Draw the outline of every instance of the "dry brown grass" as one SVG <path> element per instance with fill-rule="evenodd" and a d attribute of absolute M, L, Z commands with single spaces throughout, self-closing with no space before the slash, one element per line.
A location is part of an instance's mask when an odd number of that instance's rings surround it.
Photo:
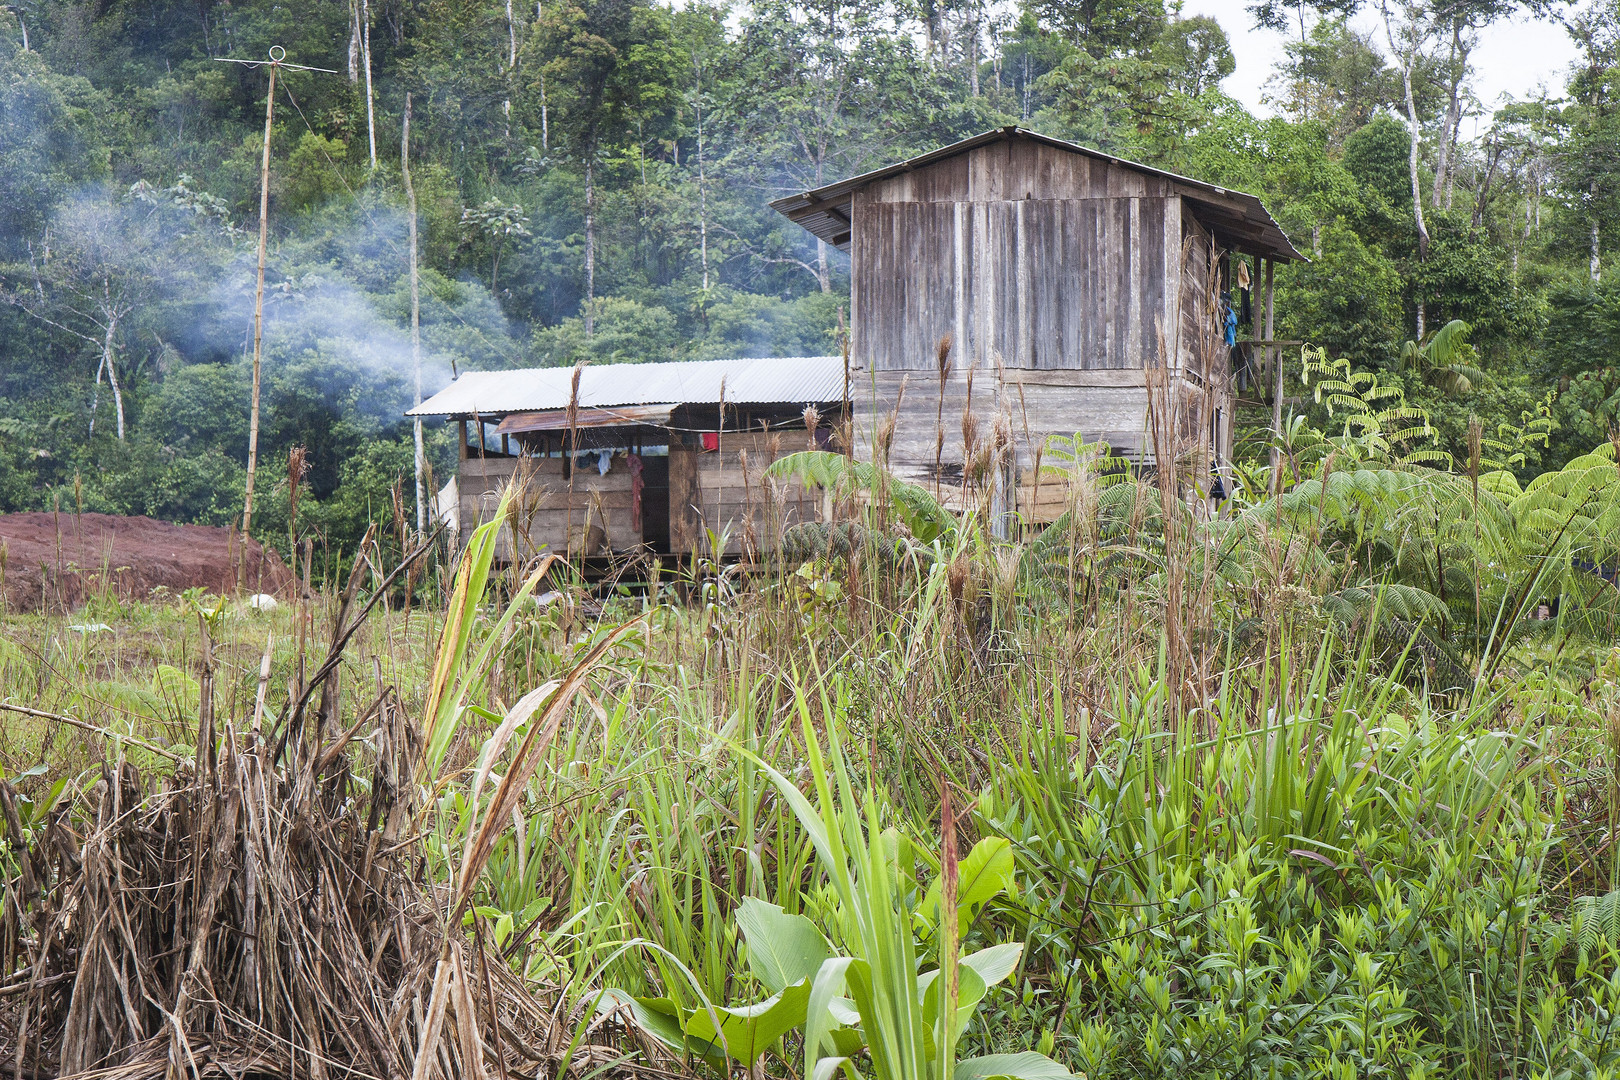
<path fill-rule="evenodd" d="M 84 792 L 24 831 L 16 788 L 0 780 L 0 801 L 14 874 L 4 883 L 0 927 L 0 1077 L 205 1077 L 549 1077 L 632 1071 L 613 1042 L 618 1025 L 587 1014 L 590 1000 L 522 981 L 476 920 L 468 924 L 433 864 L 419 801 L 423 729 L 391 687 L 381 687 L 351 725 L 339 722 L 337 662 L 372 608 L 352 609 L 356 573 L 343 600 L 326 658 L 298 694 L 286 725 L 215 723 L 211 648 L 205 645 L 195 755 L 157 751 L 161 764 L 144 771 L 121 753 L 105 761 Z"/>

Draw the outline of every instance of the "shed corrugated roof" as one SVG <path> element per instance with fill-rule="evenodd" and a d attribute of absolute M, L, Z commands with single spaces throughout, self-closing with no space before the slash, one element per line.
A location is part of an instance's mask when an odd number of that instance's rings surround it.
<path fill-rule="evenodd" d="M 770 206 L 833 246 L 848 251 L 853 193 L 867 185 L 902 172 L 913 171 L 1001 140 L 1027 139 L 1119 165 L 1124 168 L 1170 180 L 1202 220 L 1226 242 L 1240 251 L 1287 261 L 1305 261 L 1257 196 L 1175 174 L 1014 125 L 979 134 L 918 156 L 812 190 L 772 201 Z"/>
<path fill-rule="evenodd" d="M 840 356 L 749 358 L 702 361 L 586 365 L 581 374 L 578 403 L 581 408 L 658 404 L 701 404 L 725 402 L 743 404 L 840 402 L 844 392 L 844 367 Z M 514 413 L 568 408 L 574 368 L 533 368 L 516 370 L 463 373 L 455 382 L 407 412 L 407 416 L 496 419 Z"/>

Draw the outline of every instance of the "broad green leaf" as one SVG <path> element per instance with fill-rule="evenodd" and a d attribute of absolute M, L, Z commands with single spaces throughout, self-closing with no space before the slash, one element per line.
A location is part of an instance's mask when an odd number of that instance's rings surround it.
<path fill-rule="evenodd" d="M 1016 969 L 1024 946 L 1022 942 L 1010 942 L 986 948 L 961 957 L 960 963 L 974 970 L 983 980 L 987 986 L 992 986 L 1007 978 Z"/>
<path fill-rule="evenodd" d="M 857 1080 L 858 1076 L 850 1060 L 851 1055 L 836 1056 L 818 1059 L 810 1076 L 812 1080 L 830 1080 L 840 1070 L 844 1072 L 848 1080 Z"/>
<path fill-rule="evenodd" d="M 988 837 L 978 842 L 958 866 L 957 910 L 959 933 L 964 933 L 980 909 L 991 899 L 1013 885 L 1014 861 L 1009 842 L 1005 837 Z M 930 926 L 937 926 L 942 893 L 942 880 L 936 876 L 925 897 L 920 912 Z"/>
<path fill-rule="evenodd" d="M 736 922 L 747 943 L 747 959 L 750 969 L 770 993 L 777 994 L 792 985 L 815 977 L 830 951 L 820 931 L 805 916 L 788 914 L 780 907 L 752 897 L 745 897 L 736 912 Z"/>
<path fill-rule="evenodd" d="M 963 1060 L 956 1065 L 952 1080 L 987 1080 L 1004 1077 L 1010 1080 L 1071 1080 L 1071 1074 L 1061 1065 L 1047 1056 L 1031 1051 L 1021 1053 L 989 1055 Z"/>
<path fill-rule="evenodd" d="M 831 1042 L 839 1053 L 848 1056 L 857 1051 L 848 1047 L 848 1038 L 840 1046 L 836 1032 L 851 1030 L 841 1026 L 858 1022 L 858 1016 L 853 1016 L 853 1007 L 841 994 L 845 986 L 845 975 L 853 961 L 847 957 L 832 957 L 822 963 L 811 984 L 811 993 L 807 1003 L 804 1037 L 805 1061 L 804 1075 L 811 1075 L 825 1045 Z"/>
<path fill-rule="evenodd" d="M 971 968 L 961 964 L 958 969 L 958 999 L 955 1017 L 955 1035 L 959 1037 L 987 992 L 985 981 Z M 923 998 L 923 1014 L 928 1027 L 929 1052 L 933 1054 L 937 1041 L 943 1004 L 944 982 L 938 978 L 940 971 L 936 969 L 919 976 L 918 985 Z"/>
<path fill-rule="evenodd" d="M 828 1003 L 828 1011 L 832 1018 L 839 1023 L 849 1025 L 857 1025 L 862 1021 L 853 1000 L 847 997 L 834 997 Z"/>
<path fill-rule="evenodd" d="M 686 1020 L 685 1033 L 693 1050 L 707 1058 L 721 1054 L 735 1062 L 751 1063 L 786 1033 L 804 1023 L 811 989 L 806 979 L 755 1005 L 738 1008 L 697 1009 Z M 715 1026 L 716 1018 L 721 1025 L 717 1033 Z"/>
<path fill-rule="evenodd" d="M 848 1057 L 854 1057 L 866 1048 L 866 1043 L 863 1035 L 857 1027 L 849 1026 L 842 1026 L 831 1029 L 827 1036 L 838 1054 Z"/>
<path fill-rule="evenodd" d="M 684 1054 L 686 1047 L 680 1016 L 680 1007 L 670 998 L 636 998 L 618 989 L 610 989 L 603 992 L 597 1003 L 597 1012 L 602 1015 L 619 1008 L 628 1011 L 637 1027 L 675 1053 Z"/>

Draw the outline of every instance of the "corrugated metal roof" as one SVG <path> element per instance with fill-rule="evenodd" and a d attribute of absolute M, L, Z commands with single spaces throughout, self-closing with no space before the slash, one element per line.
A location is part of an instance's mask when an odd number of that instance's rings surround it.
<path fill-rule="evenodd" d="M 567 431 L 571 426 L 577 429 L 609 427 L 648 426 L 658 427 L 668 424 L 677 405 L 672 404 L 638 405 L 578 409 L 572 426 L 569 421 L 567 408 L 561 409 L 509 414 L 498 426 L 496 434 L 513 434 L 527 432 Z"/>
<path fill-rule="evenodd" d="M 1007 126 L 978 134 L 907 160 L 771 202 L 771 207 L 843 251 L 849 248 L 853 193 L 869 184 L 902 172 L 911 172 L 997 141 L 1027 139 L 1112 163 L 1140 173 L 1161 177 L 1173 182 L 1206 224 L 1244 251 L 1288 261 L 1305 261 L 1257 196 L 1155 168 L 1016 126 Z"/>
<path fill-rule="evenodd" d="M 841 401 L 844 391 L 844 367 L 840 356 L 756 358 L 634 364 L 586 365 L 581 374 L 578 402 L 579 407 L 607 407 L 633 405 L 718 403 L 723 396 L 727 403 L 748 404 L 784 403 L 801 404 Z M 463 373 L 455 382 L 408 412 L 409 416 L 481 417 L 493 419 L 516 413 L 568 408 L 574 368 L 535 368 L 504 371 Z"/>

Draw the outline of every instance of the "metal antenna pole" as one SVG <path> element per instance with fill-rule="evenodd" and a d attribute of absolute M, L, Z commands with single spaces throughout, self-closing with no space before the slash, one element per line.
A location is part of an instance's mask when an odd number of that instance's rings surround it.
<path fill-rule="evenodd" d="M 214 58 L 221 62 L 232 62 L 254 67 L 269 67 L 269 76 L 261 166 L 261 191 L 253 338 L 252 385 L 248 458 L 242 523 L 243 555 L 238 567 L 238 586 L 245 586 L 247 565 L 245 545 L 251 529 L 256 471 L 261 391 L 263 302 L 268 230 L 268 186 L 275 91 L 278 70 L 284 68 L 331 73 L 335 71 L 285 63 L 285 49 L 279 45 L 270 47 L 267 61 L 248 61 L 231 58 Z"/>

